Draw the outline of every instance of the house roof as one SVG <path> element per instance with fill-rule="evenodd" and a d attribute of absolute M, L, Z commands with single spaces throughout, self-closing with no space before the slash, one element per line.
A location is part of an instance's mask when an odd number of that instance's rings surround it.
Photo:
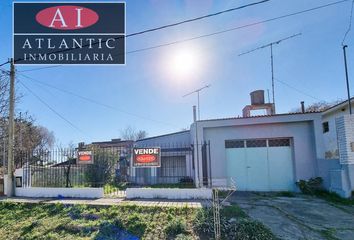
<path fill-rule="evenodd" d="M 198 122 L 212 121 L 225 120 L 245 119 L 252 118 L 250 119 L 256 118 L 260 118 L 275 117 L 282 116 L 299 115 L 308 114 L 321 113 L 321 111 L 310 111 L 312 112 L 308 112 L 302 113 L 303 112 L 286 113 L 271 115 L 259 115 L 247 117 L 241 117 L 241 116 L 225 118 L 219 118 L 211 119 L 199 120 Z"/>
<path fill-rule="evenodd" d="M 326 114 L 336 110 L 344 107 L 348 104 L 348 100 L 344 100 L 346 101 L 343 101 L 323 111 L 324 114 Z M 352 104 L 354 101 L 354 97 L 353 97 L 350 100 Z M 352 107 L 354 107 L 353 104 Z"/>
<path fill-rule="evenodd" d="M 138 142 L 146 140 L 158 138 L 167 136 L 171 136 L 172 135 L 186 133 L 190 131 L 191 130 L 183 130 L 185 131 L 180 131 L 167 134 L 155 136 L 142 139 L 137 140 L 136 142 Z"/>

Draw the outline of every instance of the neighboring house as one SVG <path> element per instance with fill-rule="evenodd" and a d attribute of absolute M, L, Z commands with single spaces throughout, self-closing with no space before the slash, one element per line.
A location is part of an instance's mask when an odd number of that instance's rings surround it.
<path fill-rule="evenodd" d="M 326 110 L 322 114 L 322 124 L 325 159 L 327 163 L 330 163 L 330 168 L 324 170 L 319 174 L 328 176 L 329 182 L 329 189 L 338 193 L 343 196 L 349 196 L 351 191 L 354 191 L 354 114 L 354 98 L 351 98 L 352 115 L 349 114 L 349 105 L 347 100 L 334 106 Z"/>
<path fill-rule="evenodd" d="M 306 180 L 313 177 L 322 177 L 326 188 L 347 198 L 354 189 L 354 117 L 349 115 L 347 102 L 343 102 L 323 112 L 310 112 L 268 115 L 251 117 L 249 111 L 254 106 L 248 105 L 244 110 L 244 117 L 202 120 L 194 122 L 191 126 L 190 131 L 181 132 L 139 140 L 135 145 L 159 146 L 163 149 L 172 144 L 182 144 L 187 142 L 192 146 L 191 151 L 193 157 L 186 154 L 181 154 L 186 165 L 187 175 L 193 178 L 197 187 L 209 186 L 231 187 L 235 184 L 238 191 L 297 191 L 296 182 L 301 179 Z M 163 160 L 160 168 L 146 168 L 136 169 L 132 168 L 131 173 L 142 182 L 153 177 L 159 177 L 164 168 Z M 272 107 L 268 104 L 262 104 L 267 110 L 272 111 Z M 179 170 L 169 170 L 172 175 Z M 254 109 L 259 109 L 257 105 Z"/>

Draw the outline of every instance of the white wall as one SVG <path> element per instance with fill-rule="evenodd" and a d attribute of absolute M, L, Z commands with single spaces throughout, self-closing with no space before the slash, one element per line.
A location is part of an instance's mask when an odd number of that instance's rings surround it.
<path fill-rule="evenodd" d="M 324 144 L 324 148 L 325 158 L 328 159 L 339 159 L 339 155 L 337 139 L 336 123 L 335 119 L 342 116 L 349 115 L 349 109 L 347 103 L 344 103 L 339 106 L 332 109 L 330 109 L 326 111 L 322 114 L 322 122 L 328 122 L 329 124 L 329 131 L 325 133 L 322 133 Z M 354 100 L 352 100 L 352 110 L 354 113 Z"/>
<path fill-rule="evenodd" d="M 212 190 L 210 189 L 202 188 L 196 189 L 192 189 L 160 188 L 127 188 L 126 193 L 126 197 L 129 199 L 137 198 L 150 199 L 158 198 L 169 199 L 211 199 L 212 197 Z"/>
<path fill-rule="evenodd" d="M 33 187 L 30 187 L 26 188 L 16 188 L 15 191 L 15 195 L 18 197 L 36 197 L 55 198 L 59 197 L 78 198 L 101 198 L 105 195 L 104 194 L 103 188 L 49 188 Z"/>

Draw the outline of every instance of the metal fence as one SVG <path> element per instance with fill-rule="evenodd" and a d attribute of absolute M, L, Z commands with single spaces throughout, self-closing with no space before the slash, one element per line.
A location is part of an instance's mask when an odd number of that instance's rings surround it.
<path fill-rule="evenodd" d="M 126 159 L 122 154 L 127 149 L 119 148 L 111 148 L 107 149 L 91 149 L 94 160 L 92 164 L 80 164 L 78 161 L 78 150 L 74 149 L 59 149 L 47 151 L 39 151 L 29 152 L 25 151 L 17 152 L 15 156 L 15 161 L 17 168 L 21 168 L 23 172 L 23 176 L 22 183 L 23 187 L 102 187 L 108 184 L 113 184 L 118 181 L 120 182 L 124 178 L 128 177 L 121 174 L 120 169 L 124 170 Z"/>
<path fill-rule="evenodd" d="M 19 151 L 15 153 L 15 165 L 17 169 L 22 169 L 22 187 L 103 187 L 106 194 L 111 195 L 121 195 L 120 191 L 125 189 L 128 186 L 138 186 L 187 187 L 195 187 L 195 165 L 194 146 L 189 144 L 163 144 L 165 145 L 154 144 L 154 147 L 161 147 L 161 165 L 158 167 L 131 167 L 133 147 L 119 147 L 99 148 L 91 149 L 94 160 L 92 164 L 80 164 L 78 161 L 78 149 L 58 149 L 42 151 Z M 207 143 L 200 146 L 207 155 L 208 150 Z M 209 169 L 203 180 L 204 184 L 208 184 Z M 203 162 L 208 161 L 207 157 L 202 154 L 201 158 L 206 158 Z M 141 144 L 137 147 L 148 147 L 150 146 Z"/>

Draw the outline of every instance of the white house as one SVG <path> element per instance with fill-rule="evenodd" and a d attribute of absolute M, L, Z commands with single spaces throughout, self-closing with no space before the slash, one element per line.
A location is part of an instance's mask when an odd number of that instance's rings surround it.
<path fill-rule="evenodd" d="M 260 116 L 250 116 L 248 110 L 253 108 L 253 104 L 246 106 L 244 110 L 244 117 L 200 120 L 192 123 L 190 130 L 141 140 L 137 144 L 155 146 L 173 144 L 183 144 L 189 136 L 192 147 L 193 157 L 184 157 L 185 165 L 189 172 L 188 176 L 193 177 L 195 184 L 200 187 L 206 186 L 235 187 L 239 190 L 248 191 L 297 191 L 296 182 L 301 179 L 308 179 L 314 177 L 322 177 L 326 188 L 348 198 L 354 189 L 354 115 L 349 115 L 347 102 L 343 102 L 323 112 L 307 112 L 283 114 L 275 114 Z M 271 112 L 272 106 L 268 104 L 260 104 Z M 157 170 L 151 169 L 149 175 L 156 175 Z M 259 110 L 259 104 L 254 108 Z M 193 160 L 193 164 L 189 161 Z"/>

